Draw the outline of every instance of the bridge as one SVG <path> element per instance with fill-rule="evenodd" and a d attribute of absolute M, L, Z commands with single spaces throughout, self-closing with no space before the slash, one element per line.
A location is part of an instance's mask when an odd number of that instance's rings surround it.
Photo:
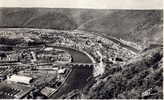
<path fill-rule="evenodd" d="M 67 68 L 67 65 L 70 66 L 72 66 L 72 68 L 92 68 L 98 64 L 95 63 L 68 63 L 68 64 L 67 63 L 65 67 Z"/>
<path fill-rule="evenodd" d="M 67 63 L 69 64 L 65 64 L 68 65 L 97 65 L 97 63 Z"/>

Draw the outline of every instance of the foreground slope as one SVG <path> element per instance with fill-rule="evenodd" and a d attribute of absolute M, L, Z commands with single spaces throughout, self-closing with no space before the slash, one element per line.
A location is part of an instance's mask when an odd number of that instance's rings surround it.
<path fill-rule="evenodd" d="M 158 99 L 162 98 L 162 91 L 163 87 L 162 84 L 163 80 L 162 75 L 163 71 L 162 64 L 163 53 L 162 52 L 162 48 L 156 48 L 154 49 L 148 50 L 139 54 L 139 55 L 128 62 L 123 66 L 109 66 L 106 68 L 106 72 L 101 76 L 96 78 L 92 78 L 89 80 L 89 84 L 82 90 L 75 90 L 71 92 L 65 96 L 62 97 L 64 98 L 85 98 L 108 99 L 118 98 L 121 99 L 144 99 L 149 98 L 154 99 Z"/>

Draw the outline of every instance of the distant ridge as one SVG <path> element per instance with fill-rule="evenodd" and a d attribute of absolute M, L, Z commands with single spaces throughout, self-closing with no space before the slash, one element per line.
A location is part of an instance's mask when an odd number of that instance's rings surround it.
<path fill-rule="evenodd" d="M 144 47 L 144 48 L 150 45 L 151 44 L 162 44 L 163 42 L 162 31 L 163 33 L 162 27 L 163 29 L 162 22 L 163 22 L 162 15 L 162 10 L 107 10 L 85 9 L 77 9 L 55 8 L 0 8 L 0 27 L 3 28 L 41 28 L 46 29 L 67 30 L 79 30 L 93 32 L 107 36 L 110 36 L 127 41 L 133 42 Z"/>

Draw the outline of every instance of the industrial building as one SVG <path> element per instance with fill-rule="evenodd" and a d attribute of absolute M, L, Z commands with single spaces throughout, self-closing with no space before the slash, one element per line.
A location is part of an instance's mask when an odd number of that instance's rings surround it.
<path fill-rule="evenodd" d="M 28 84 L 30 84 L 32 82 L 32 78 L 30 77 L 17 75 L 11 75 L 13 76 L 9 76 L 9 79 L 8 77 L 7 81 L 11 81 L 19 83 Z"/>
<path fill-rule="evenodd" d="M 0 99 L 6 98 L 7 99 L 19 98 L 18 99 L 22 98 L 28 94 L 32 89 L 30 86 L 26 85 L 17 84 L 17 83 L 10 81 L 4 80 L 6 81 L 1 82 L 0 85 Z"/>

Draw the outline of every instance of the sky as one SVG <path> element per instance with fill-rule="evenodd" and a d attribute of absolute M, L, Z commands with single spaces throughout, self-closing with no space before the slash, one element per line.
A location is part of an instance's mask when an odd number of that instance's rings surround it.
<path fill-rule="evenodd" d="M 163 7 L 163 0 L 0 0 L 0 7 L 37 7 L 54 8 L 83 8 L 100 9 L 162 9 Z"/>

